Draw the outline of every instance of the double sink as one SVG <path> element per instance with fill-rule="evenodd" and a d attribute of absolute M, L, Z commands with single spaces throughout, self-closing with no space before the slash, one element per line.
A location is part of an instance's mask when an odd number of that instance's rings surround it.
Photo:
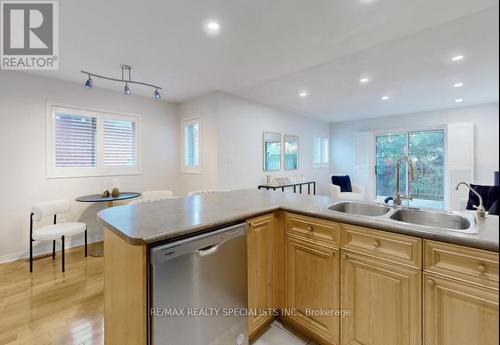
<path fill-rule="evenodd" d="M 343 213 L 377 218 L 424 227 L 438 231 L 444 230 L 453 231 L 470 234 L 477 234 L 474 217 L 464 214 L 459 214 L 456 212 L 439 212 L 429 211 L 411 208 L 396 208 L 381 204 L 365 202 L 351 201 L 337 203 L 329 207 L 329 210 Z"/>

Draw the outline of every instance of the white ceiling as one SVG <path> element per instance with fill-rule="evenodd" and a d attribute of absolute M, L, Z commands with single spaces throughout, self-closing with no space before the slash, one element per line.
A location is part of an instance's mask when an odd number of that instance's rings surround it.
<path fill-rule="evenodd" d="M 60 71 L 37 73 L 45 76 L 82 83 L 86 77 L 78 71 L 84 69 L 101 74 L 119 76 L 119 65 L 125 63 L 133 66 L 133 79 L 162 85 L 163 100 L 182 101 L 210 91 L 221 90 L 290 111 L 330 121 L 337 121 L 454 107 L 456 97 L 465 99 L 459 106 L 498 101 L 498 0 L 492 0 L 243 0 L 155 0 L 141 1 L 119 0 L 65 0 L 60 2 Z M 221 35 L 210 37 L 202 31 L 202 23 L 208 18 L 218 18 L 222 27 Z M 121 90 L 119 85 L 94 79 L 95 92 L 101 87 Z M 152 90 L 134 86 L 131 92 L 152 97 Z M 450 63 L 449 57 L 462 52 L 466 58 L 460 63 Z M 361 87 L 358 79 L 366 73 L 373 81 Z M 464 82 L 464 88 L 454 89 L 450 85 L 458 81 Z M 310 95 L 305 98 L 297 97 L 300 90 L 307 90 Z M 382 103 L 380 97 L 386 94 L 392 98 Z"/>

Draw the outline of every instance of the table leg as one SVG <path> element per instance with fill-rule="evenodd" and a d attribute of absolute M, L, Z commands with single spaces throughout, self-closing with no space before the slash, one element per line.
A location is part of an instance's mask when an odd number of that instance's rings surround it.
<path fill-rule="evenodd" d="M 302 184 L 300 184 L 299 187 L 299 194 L 302 194 Z"/>
<path fill-rule="evenodd" d="M 310 186 L 311 186 L 309 182 L 307 185 L 308 193 L 309 196 L 310 194 L 311 189 Z"/>
<path fill-rule="evenodd" d="M 294 185 L 293 188 L 293 192 L 296 193 L 296 185 Z"/>
<path fill-rule="evenodd" d="M 88 254 L 93 257 L 103 257 L 104 255 L 104 245 L 103 241 L 99 241 L 90 245 L 88 249 Z M 106 201 L 106 206 L 109 208 L 114 206 L 112 201 L 108 201 L 107 203 Z"/>
<path fill-rule="evenodd" d="M 313 182 L 313 194 L 316 195 L 316 182 Z"/>

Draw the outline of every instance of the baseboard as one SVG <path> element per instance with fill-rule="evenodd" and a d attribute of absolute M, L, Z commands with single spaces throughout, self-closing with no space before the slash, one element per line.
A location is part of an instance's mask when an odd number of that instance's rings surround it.
<path fill-rule="evenodd" d="M 29 258 L 29 250 L 13 253 L 0 256 L 0 264 L 6 263 L 23 259 Z M 52 253 L 52 241 L 43 241 L 33 247 L 34 257 Z M 79 235 L 68 239 L 65 244 L 66 249 L 72 248 L 84 245 L 84 239 Z M 103 234 L 97 234 L 93 235 L 88 235 L 88 244 L 98 242 L 103 240 Z M 59 240 L 56 246 L 56 250 L 59 251 L 60 249 L 60 242 Z"/>

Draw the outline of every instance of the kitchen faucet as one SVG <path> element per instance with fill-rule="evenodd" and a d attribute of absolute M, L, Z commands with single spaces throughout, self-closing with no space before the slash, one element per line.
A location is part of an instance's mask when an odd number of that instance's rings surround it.
<path fill-rule="evenodd" d="M 401 195 L 400 190 L 400 168 L 402 161 L 406 161 L 408 165 L 408 167 L 410 171 L 410 180 L 413 181 L 416 179 L 416 174 L 412 160 L 407 156 L 405 156 L 407 155 L 403 156 L 399 159 L 398 160 L 396 164 L 396 189 L 394 193 L 393 200 L 393 204 L 397 206 L 401 206 L 402 202 L 403 199 L 410 200 L 413 198 L 409 195 Z"/>
<path fill-rule="evenodd" d="M 460 185 L 464 185 L 479 198 L 479 206 L 473 205 L 473 206 L 477 211 L 477 217 L 480 218 L 485 218 L 486 216 L 486 211 L 484 207 L 482 196 L 473 188 L 467 183 L 465 182 L 462 182 L 458 183 L 455 189 L 458 191 Z"/>

